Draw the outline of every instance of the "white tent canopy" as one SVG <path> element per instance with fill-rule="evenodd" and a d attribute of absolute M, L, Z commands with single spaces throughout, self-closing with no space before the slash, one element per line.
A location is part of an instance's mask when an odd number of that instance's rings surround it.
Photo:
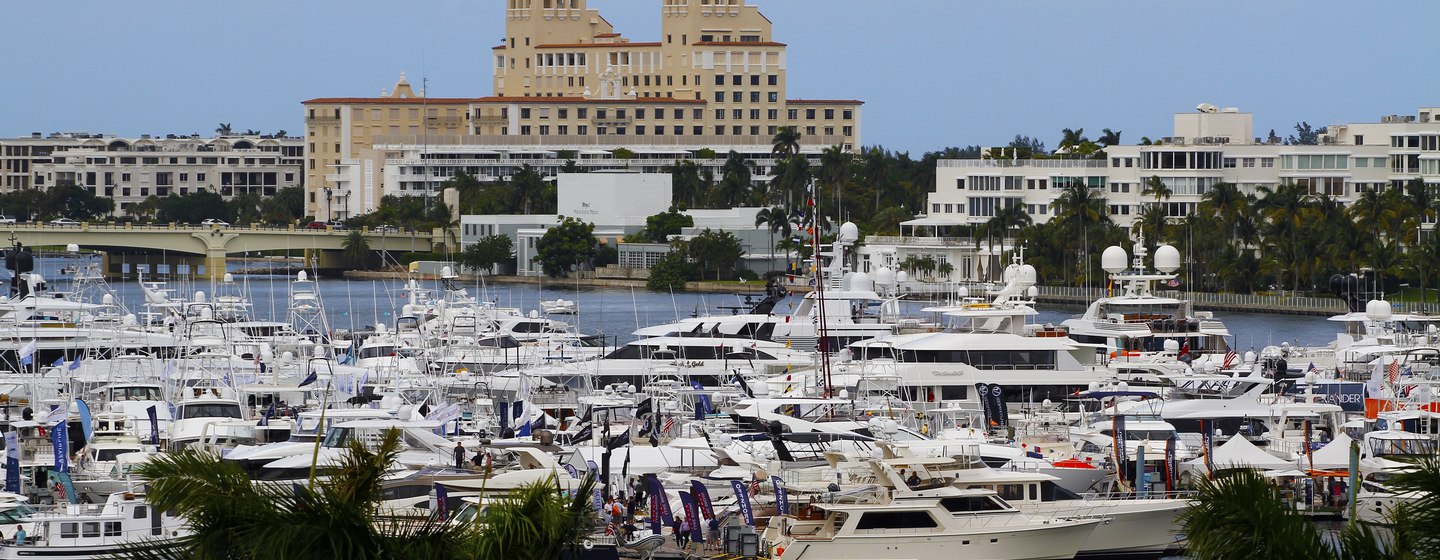
<path fill-rule="evenodd" d="M 1214 449 L 1213 465 L 1216 469 L 1239 468 L 1247 468 L 1267 470 L 1274 469 L 1293 468 L 1293 464 L 1270 454 L 1260 449 L 1243 437 L 1236 436 Z M 1204 457 L 1198 457 L 1185 463 L 1188 465 L 1204 468 L 1205 463 Z"/>
<path fill-rule="evenodd" d="M 1343 470 L 1349 468 L 1350 448 L 1353 441 L 1346 433 L 1341 432 L 1336 438 L 1321 448 L 1312 452 L 1313 459 L 1300 455 L 1293 464 L 1304 471 L 1312 469 L 1311 462 L 1313 461 L 1313 470 Z"/>

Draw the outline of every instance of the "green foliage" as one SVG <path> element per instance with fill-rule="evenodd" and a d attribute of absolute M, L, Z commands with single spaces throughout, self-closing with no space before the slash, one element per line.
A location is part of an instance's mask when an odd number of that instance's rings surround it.
<path fill-rule="evenodd" d="M 717 153 L 714 149 L 708 148 L 702 148 L 695 151 L 695 158 L 700 159 L 714 159 L 717 157 Z"/>
<path fill-rule="evenodd" d="M 514 256 L 513 241 L 507 235 L 492 235 L 484 237 L 464 249 L 458 257 L 460 264 L 471 269 L 492 271 L 496 265 L 514 262 Z"/>
<path fill-rule="evenodd" d="M 589 263 L 596 253 L 598 242 L 593 233 L 594 225 L 566 216 L 560 224 L 549 229 L 536 244 L 536 254 L 532 260 L 541 264 L 542 271 L 549 277 L 559 277 L 582 264 Z"/>
<path fill-rule="evenodd" d="M 1300 122 L 1295 124 L 1296 135 L 1289 136 L 1284 143 L 1287 145 L 1319 145 L 1320 135 L 1326 131 L 1326 127 L 1314 128 L 1307 122 Z"/>
<path fill-rule="evenodd" d="M 305 193 L 303 188 L 298 186 L 279 189 L 276 194 L 263 200 L 260 208 L 263 220 L 268 223 L 275 224 L 290 224 L 298 222 L 305 217 Z"/>
<path fill-rule="evenodd" d="M 623 147 L 614 149 L 611 153 L 612 157 L 618 160 L 630 160 L 634 159 L 638 156 L 634 151 Z"/>
<path fill-rule="evenodd" d="M 444 254 L 436 252 L 402 252 L 395 259 L 401 264 L 407 265 L 413 262 L 420 261 L 442 261 L 447 258 Z"/>
<path fill-rule="evenodd" d="M 699 278 L 699 273 L 695 265 L 687 260 L 683 246 L 675 247 L 652 266 L 646 283 L 647 289 L 654 291 L 685 291 L 685 282 Z"/>
<path fill-rule="evenodd" d="M 743 248 L 739 240 L 734 235 L 727 231 L 716 231 L 706 228 L 687 243 L 689 257 L 699 265 L 702 270 L 709 269 L 715 272 L 715 279 L 720 280 L 724 271 L 733 270 L 735 264 L 743 254 Z"/>
<path fill-rule="evenodd" d="M 1402 494 L 1414 493 L 1412 498 L 1399 501 L 1402 505 L 1386 512 L 1391 534 L 1383 538 L 1364 523 L 1350 523 L 1335 542 L 1328 542 L 1309 517 L 1284 505 L 1279 488 L 1262 475 L 1249 470 L 1230 471 L 1213 480 L 1202 480 L 1195 504 L 1179 516 L 1188 542 L 1188 556 L 1202 560 L 1218 560 L 1264 558 L 1291 558 L 1311 560 L 1440 559 L 1440 536 L 1434 529 L 1440 525 L 1440 459 L 1429 456 L 1418 459 L 1411 468 L 1393 476 L 1387 483 L 1391 490 Z"/>
<path fill-rule="evenodd" d="M 62 217 L 83 221 L 104 217 L 113 211 L 114 203 L 112 199 L 98 197 L 89 189 L 75 185 L 72 181 L 63 181 L 48 190 L 33 189 L 23 190 L 0 194 L 0 208 L 6 214 L 12 214 L 18 219 L 24 220 L 33 216 L 35 220 L 45 220 Z"/>
<path fill-rule="evenodd" d="M 595 483 L 592 477 L 583 481 L 571 492 L 565 492 L 555 477 L 527 485 L 498 500 L 491 501 L 475 523 L 448 523 L 437 518 L 395 518 L 381 513 L 382 484 L 400 454 L 400 430 L 387 430 L 372 450 L 352 439 L 337 465 L 328 469 L 325 477 L 307 485 L 254 482 L 235 464 L 214 455 L 189 451 L 158 456 L 136 470 L 150 483 L 147 498 L 152 507 L 186 517 L 192 534 L 165 542 L 142 541 L 123 546 L 116 556 L 134 559 L 245 560 L 258 559 L 349 558 L 368 560 L 398 560 L 434 558 L 519 559 L 554 559 L 571 552 L 597 525 L 589 501 Z"/>
<path fill-rule="evenodd" d="M 626 237 L 626 242 L 667 243 L 669 236 L 680 234 L 683 228 L 695 226 L 693 216 L 681 213 L 673 208 L 665 212 L 649 216 L 646 220 L 646 227 L 642 230 Z"/>
<path fill-rule="evenodd" d="M 342 253 L 347 260 L 363 269 L 372 255 L 372 249 L 369 240 L 363 232 L 357 230 L 355 231 L 350 231 L 342 242 Z"/>
<path fill-rule="evenodd" d="M 201 190 L 184 195 L 173 195 L 159 199 L 157 218 L 162 223 L 173 223 L 197 224 L 207 219 L 229 220 L 230 216 L 230 207 L 220 194 L 206 190 Z"/>

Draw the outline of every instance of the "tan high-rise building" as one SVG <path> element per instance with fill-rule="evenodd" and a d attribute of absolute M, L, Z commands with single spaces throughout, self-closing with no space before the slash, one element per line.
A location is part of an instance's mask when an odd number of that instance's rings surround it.
<path fill-rule="evenodd" d="M 623 147 L 639 154 L 651 148 L 675 155 L 707 149 L 765 154 L 781 127 L 792 127 L 801 134 L 802 154 L 817 156 L 824 147 L 838 145 L 853 151 L 860 147 L 860 100 L 803 100 L 786 98 L 786 44 L 773 41 L 772 24 L 758 9 L 739 0 L 661 0 L 661 36 L 657 42 L 634 42 L 616 32 L 598 11 L 586 8 L 586 0 L 505 0 L 506 33 L 503 44 L 493 47 L 494 96 L 474 98 L 427 99 L 404 80 L 378 98 L 323 98 L 306 101 L 309 202 L 315 216 L 325 219 L 324 202 L 329 200 L 330 215 L 342 217 L 373 210 L 387 181 L 385 163 L 421 146 L 426 150 L 457 146 L 494 150 L 507 159 L 512 150 L 612 150 Z"/>

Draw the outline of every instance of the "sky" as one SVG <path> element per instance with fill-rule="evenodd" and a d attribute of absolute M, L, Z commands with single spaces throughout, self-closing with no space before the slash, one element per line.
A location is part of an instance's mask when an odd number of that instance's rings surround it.
<path fill-rule="evenodd" d="M 1125 1 L 1093 2 L 926 0 L 750 0 L 773 22 L 775 39 L 788 44 L 788 97 L 862 99 L 862 143 L 918 154 L 948 146 L 1005 145 L 1018 133 L 1037 137 L 1053 150 L 1063 128 L 1081 128 L 1093 139 L 1104 127 L 1122 131 L 1122 142 L 1170 135 L 1171 116 L 1204 102 L 1254 113 L 1255 135 L 1292 134 L 1294 123 L 1376 122 L 1384 114 L 1414 114 L 1420 106 L 1440 106 L 1440 76 L 1432 66 L 1440 41 L 1433 29 L 1440 5 L 1432 0 L 1375 3 L 1316 0 Z M 376 96 L 404 71 L 417 86 L 424 76 L 434 97 L 477 97 L 492 94 L 490 50 L 504 34 L 503 0 L 252 0 L 241 2 L 162 0 L 103 2 L 7 2 L 0 20 L 0 137 L 64 130 L 121 135 L 212 133 L 222 121 L 237 129 L 303 131 L 301 101 L 315 97 Z M 659 40 L 660 0 L 589 0 L 620 32 L 633 41 Z"/>

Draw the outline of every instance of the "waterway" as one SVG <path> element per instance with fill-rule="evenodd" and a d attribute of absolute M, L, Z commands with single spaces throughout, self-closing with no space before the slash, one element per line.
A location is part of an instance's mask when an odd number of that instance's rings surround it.
<path fill-rule="evenodd" d="M 515 307 L 527 311 L 538 308 L 539 301 L 560 298 L 578 302 L 578 315 L 559 317 L 587 333 L 614 336 L 621 342 L 634 340 L 630 333 L 640 327 L 672 321 L 698 313 L 728 313 L 748 307 L 743 296 L 728 294 L 656 293 L 641 289 L 591 288 L 538 278 L 535 284 L 486 285 L 477 280 L 465 285 L 472 295 L 505 307 Z M 324 278 L 314 284 L 327 310 L 331 329 L 360 329 L 383 322 L 391 325 L 407 301 L 401 280 L 371 280 Z M 1339 326 L 1320 317 L 1259 313 L 1217 313 L 1232 333 L 1232 345 L 1242 351 L 1288 342 L 1292 345 L 1322 345 L 1334 340 Z M 236 286 L 250 298 L 256 318 L 288 321 L 287 306 L 293 275 L 237 275 Z M 40 259 L 37 270 L 49 280 L 52 291 L 72 290 L 71 276 L 61 269 L 74 268 L 93 260 L 85 258 Z M 119 300 L 134 313 L 141 313 L 144 300 L 136 281 L 110 283 Z M 1040 304 L 1036 322 L 1057 324 L 1084 311 L 1081 306 Z M 218 287 L 207 281 L 173 280 L 166 286 L 191 299 L 198 290 L 213 295 Z M 776 312 L 786 312 L 799 302 L 796 295 L 777 305 Z M 905 302 L 906 312 L 917 313 L 924 304 L 920 302 Z M 240 268 L 254 263 L 231 262 L 231 269 Z"/>

